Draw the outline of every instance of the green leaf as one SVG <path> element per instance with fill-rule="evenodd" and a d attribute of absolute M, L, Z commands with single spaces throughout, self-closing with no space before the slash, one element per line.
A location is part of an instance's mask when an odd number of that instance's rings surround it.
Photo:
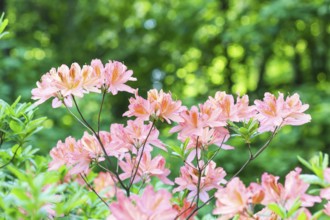
<path fill-rule="evenodd" d="M 24 127 L 24 122 L 23 124 L 20 120 L 16 119 L 15 120 L 11 120 L 9 124 L 10 129 L 16 133 L 19 133 L 23 131 Z"/>
<path fill-rule="evenodd" d="M 303 181 L 308 183 L 311 184 L 323 185 L 324 181 L 322 179 L 315 175 L 311 174 L 301 174 L 300 177 Z"/>
<path fill-rule="evenodd" d="M 286 211 L 282 206 L 275 203 L 270 203 L 272 204 L 268 204 L 268 208 L 272 211 L 274 212 L 282 218 L 284 218 L 282 219 L 286 218 Z"/>
<path fill-rule="evenodd" d="M 287 215 L 288 219 L 290 217 L 300 208 L 301 204 L 301 203 L 300 199 L 296 199 L 291 208 L 290 207 L 290 211 L 289 209 Z"/>
<path fill-rule="evenodd" d="M 304 166 L 312 171 L 313 171 L 313 169 L 309 162 L 299 156 L 297 156 L 299 161 L 304 165 Z"/>

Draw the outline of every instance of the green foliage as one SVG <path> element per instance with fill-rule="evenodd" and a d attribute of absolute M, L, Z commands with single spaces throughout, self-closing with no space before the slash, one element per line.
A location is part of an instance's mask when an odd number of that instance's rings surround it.
<path fill-rule="evenodd" d="M 8 32 L 4 32 L 4 30 L 8 24 L 8 19 L 4 19 L 4 13 L 3 13 L 0 18 L 0 39 L 6 35 L 7 33 L 8 35 Z"/>
<path fill-rule="evenodd" d="M 26 144 L 31 136 L 42 129 L 41 125 L 46 118 L 40 118 L 34 119 L 36 108 L 29 103 L 19 103 L 20 97 L 11 105 L 0 99 L 0 109 L 1 141 L 0 160 L 1 164 L 0 173 L 0 218 L 9 220 L 24 219 L 46 219 L 53 215 L 59 216 L 63 216 L 63 219 L 82 219 L 81 216 L 88 216 L 95 219 L 100 219 L 105 218 L 108 214 L 108 209 L 100 200 L 97 196 L 74 181 L 68 183 L 64 183 L 66 171 L 63 167 L 62 171 L 48 171 L 49 158 L 35 154 L 39 150 Z M 92 172 L 89 177 L 95 176 Z"/>

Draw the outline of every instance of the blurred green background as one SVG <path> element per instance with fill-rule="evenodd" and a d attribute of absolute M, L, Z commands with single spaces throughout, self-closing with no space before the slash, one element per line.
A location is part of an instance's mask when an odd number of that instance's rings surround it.
<path fill-rule="evenodd" d="M 107 63 L 108 59 L 123 61 L 133 72 L 138 81 L 129 83 L 133 88 L 139 88 L 140 94 L 145 96 L 148 89 L 161 88 L 169 92 L 189 106 L 202 102 L 219 90 L 235 94 L 249 94 L 251 99 L 262 98 L 265 91 L 276 93 L 280 91 L 288 95 L 298 91 L 303 102 L 311 104 L 308 111 L 312 116 L 312 122 L 301 127 L 285 127 L 265 152 L 244 171 L 242 175 L 253 180 L 266 170 L 280 176 L 298 165 L 297 155 L 307 158 L 319 151 L 329 153 L 330 145 L 330 51 L 330 0 L 245 0 L 159 0 L 155 1 L 101 0 L 97 1 L 81 0 L 59 0 L 55 1 L 35 0 L 1 0 L 0 5 L 0 12 L 5 12 L 5 17 L 9 19 L 8 34 L 0 43 L 0 91 L 1 99 L 12 103 L 20 94 L 23 101 L 30 101 L 31 89 L 35 87 L 42 74 L 48 72 L 50 68 L 74 62 L 81 64 L 89 64 L 92 59 L 98 58 Z M 34 145 L 47 154 L 57 141 L 70 135 L 81 138 L 83 130 L 63 108 L 53 110 L 49 101 L 39 107 L 39 116 L 46 115 L 49 119 L 44 123 L 45 129 L 32 140 Z M 104 122 L 101 127 L 108 130 L 110 122 L 122 122 L 121 114 L 127 109 L 129 94 L 122 93 L 116 96 L 107 97 L 103 114 Z M 224 152 L 218 162 L 227 169 L 228 173 L 233 173 L 249 157 L 245 146 L 241 146 L 236 151 Z M 95 126 L 100 97 L 96 95 L 88 95 L 86 100 L 80 101 L 82 110 Z M 164 130 L 165 139 L 175 139 Z M 255 145 L 261 144 L 263 140 L 260 138 Z"/>

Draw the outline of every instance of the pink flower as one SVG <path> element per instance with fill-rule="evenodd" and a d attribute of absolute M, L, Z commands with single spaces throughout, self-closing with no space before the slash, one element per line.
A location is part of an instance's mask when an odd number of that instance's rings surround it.
<path fill-rule="evenodd" d="M 118 192 L 117 195 L 117 202 L 114 202 L 109 205 L 110 211 L 111 211 L 111 215 L 106 219 L 110 220 L 143 220 L 147 219 L 147 216 L 134 204 L 133 204 L 131 199 L 126 197 L 123 192 Z"/>
<path fill-rule="evenodd" d="M 183 112 L 181 112 L 181 117 L 183 118 L 183 122 L 180 122 L 177 126 L 173 127 L 170 131 L 172 133 L 180 131 L 180 134 L 184 137 L 188 137 L 192 135 L 201 136 L 199 135 L 203 132 L 203 128 L 208 125 L 206 125 L 201 114 L 200 114 L 198 109 L 195 105 L 190 109 L 192 110 L 187 110 Z"/>
<path fill-rule="evenodd" d="M 56 74 L 56 70 L 57 69 L 53 68 L 48 73 L 44 74 L 41 78 L 42 79 L 35 84 L 37 84 L 37 88 L 32 89 L 32 99 L 35 100 L 39 100 L 34 104 L 37 105 L 38 105 L 44 102 L 53 97 L 56 97 L 57 93 L 59 90 L 55 85 L 53 82 L 52 75 L 54 75 Z"/>
<path fill-rule="evenodd" d="M 85 150 L 89 152 L 91 158 L 94 159 L 100 160 L 104 160 L 103 155 L 104 157 L 104 153 L 100 145 L 100 144 L 95 136 L 88 134 L 89 133 L 85 131 L 83 136 L 81 140 L 82 145 Z"/>
<path fill-rule="evenodd" d="M 157 91 L 159 90 L 153 89 L 149 91 L 148 92 L 148 100 L 154 107 L 155 108 L 154 117 L 161 119 L 159 120 L 164 120 L 171 125 L 171 121 L 179 122 L 183 120 L 181 118 L 178 114 L 186 108 L 181 106 L 181 101 L 173 101 L 171 94 L 172 93 L 164 93 L 163 90 Z"/>
<path fill-rule="evenodd" d="M 260 204 L 263 199 L 264 199 L 265 193 L 263 189 L 259 184 L 255 183 L 251 183 L 248 188 L 250 200 L 249 203 L 256 204 Z"/>
<path fill-rule="evenodd" d="M 103 156 L 103 152 L 96 138 L 92 136 L 85 132 L 85 133 L 81 140 L 76 141 L 74 138 L 70 137 L 66 138 L 65 142 L 63 144 L 60 140 L 57 144 L 50 152 L 50 156 L 52 157 L 52 161 L 49 164 L 49 170 L 56 170 L 64 165 L 70 169 L 69 174 L 73 175 L 81 173 L 89 173 L 89 167 L 90 163 L 94 160 L 100 161 L 104 160 Z"/>
<path fill-rule="evenodd" d="M 72 96 L 83 97 L 84 93 L 94 92 L 99 93 L 101 89 L 116 95 L 120 91 L 124 91 L 133 93 L 134 89 L 124 84 L 128 81 L 135 81 L 136 79 L 132 77 L 133 72 L 127 69 L 125 65 L 117 61 L 109 61 L 104 67 L 100 60 L 93 60 L 90 65 L 85 65 L 81 68 L 78 63 L 73 63 L 70 68 L 66 65 L 62 65 L 56 69 L 52 68 L 49 72 L 45 74 L 41 77 L 41 81 L 37 82 L 37 88 L 32 89 L 32 99 L 37 100 L 36 105 L 40 104 L 51 98 L 54 98 L 52 104 L 53 108 L 59 107 L 64 103 L 67 107 L 72 107 Z"/>
<path fill-rule="evenodd" d="M 328 201 L 327 204 L 324 205 L 324 210 L 323 210 L 326 215 L 330 216 L 330 201 Z"/>
<path fill-rule="evenodd" d="M 131 70 L 127 70 L 127 68 L 123 63 L 116 61 L 110 61 L 105 65 L 104 70 L 105 80 L 105 84 L 108 89 L 107 91 L 115 95 L 120 91 L 125 91 L 130 93 L 134 93 L 134 89 L 126 85 L 125 83 L 129 81 L 136 81 L 136 78 L 132 77 L 133 73 L 133 71 Z"/>
<path fill-rule="evenodd" d="M 324 177 L 324 179 L 327 183 L 328 185 L 329 186 L 323 189 L 321 189 L 320 194 L 321 197 L 325 199 L 330 200 L 330 168 L 326 168 L 324 171 L 323 175 Z"/>
<path fill-rule="evenodd" d="M 170 193 L 163 189 L 156 192 L 154 191 L 152 186 L 148 185 L 141 196 L 133 195 L 129 198 L 125 197 L 122 192 L 118 193 L 117 201 L 109 205 L 112 217 L 108 219 L 127 220 L 160 220 L 158 219 L 167 220 L 172 220 L 177 216 L 177 212 L 172 206 L 170 201 L 171 197 Z"/>
<path fill-rule="evenodd" d="M 190 202 L 196 197 L 198 190 L 198 176 L 201 175 L 200 181 L 199 192 L 199 196 L 202 202 L 206 202 L 209 198 L 208 191 L 222 187 L 219 185 L 227 183 L 224 177 L 226 176 L 226 172 L 220 167 L 216 168 L 216 164 L 214 161 L 210 161 L 204 168 L 204 162 L 201 160 L 199 166 L 203 173 L 199 174 L 198 168 L 195 168 L 193 164 L 187 164 L 180 168 L 180 177 L 175 178 L 175 183 L 180 186 L 176 187 L 178 188 L 173 189 L 173 193 L 188 189 L 190 192 L 187 197 Z"/>
<path fill-rule="evenodd" d="M 261 184 L 263 188 L 265 193 L 265 197 L 261 204 L 266 205 L 270 203 L 275 203 L 279 204 L 289 210 L 297 199 L 298 199 L 302 202 L 301 207 L 309 207 L 313 206 L 315 202 L 321 202 L 321 199 L 317 196 L 312 196 L 307 194 L 307 190 L 309 185 L 301 180 L 299 176 L 301 172 L 301 168 L 296 168 L 295 170 L 290 172 L 286 177 L 284 186 L 280 183 L 278 183 L 278 177 L 275 177 L 266 173 L 262 175 L 262 180 Z"/>
<path fill-rule="evenodd" d="M 189 138 L 189 142 L 186 148 L 187 152 L 191 149 L 196 149 L 197 147 L 197 153 L 196 150 L 191 150 L 191 151 L 186 159 L 187 162 L 191 162 L 196 156 L 196 154 L 200 156 L 202 150 L 208 150 L 208 147 L 213 144 L 225 150 L 229 150 L 234 149 L 233 147 L 225 144 L 224 143 L 229 139 L 230 135 L 227 129 L 226 129 L 222 127 L 212 128 L 206 127 L 203 129 L 203 133 L 199 136 L 193 135 L 189 137 L 186 137 L 179 133 L 178 138 L 180 141 L 185 142 L 186 139 Z"/>
<path fill-rule="evenodd" d="M 136 90 L 135 94 L 135 98 L 130 98 L 129 101 L 130 103 L 128 107 L 130 109 L 122 115 L 125 116 L 130 117 L 134 116 L 141 120 L 146 121 L 148 121 L 152 114 L 154 114 L 155 110 L 155 106 L 147 100 L 138 95 L 138 90 Z"/>
<path fill-rule="evenodd" d="M 165 219 L 171 220 L 175 218 L 177 214 L 177 211 L 173 208 L 171 203 L 170 201 L 172 197 L 171 193 L 167 192 L 166 190 L 162 189 L 157 192 L 154 191 L 152 186 L 148 185 L 145 189 L 143 193 L 140 197 L 136 195 L 132 195 L 132 200 L 135 201 L 137 207 L 144 213 L 149 217 L 146 219 L 155 220 L 160 220 L 158 219 L 167 220 Z"/>
<path fill-rule="evenodd" d="M 173 185 L 173 182 L 166 177 L 171 173 L 169 169 L 165 168 L 165 158 L 159 155 L 152 159 L 150 153 L 150 152 L 145 151 L 143 154 L 137 173 L 133 183 L 134 183 L 138 182 L 142 180 L 144 182 L 150 182 L 150 177 L 155 176 L 160 179 L 163 183 L 171 185 Z M 136 169 L 138 161 L 138 158 L 134 157 L 135 158 L 131 158 L 130 154 L 126 154 L 125 156 L 125 160 L 123 160 L 119 161 L 119 165 L 121 169 L 122 169 L 124 173 L 120 174 L 120 179 L 124 180 L 128 178 L 132 178 L 132 176 Z"/>
<path fill-rule="evenodd" d="M 178 220 L 186 220 L 188 217 L 196 207 L 196 205 L 195 203 L 193 204 L 186 199 L 185 198 L 182 202 L 182 206 L 178 205 L 179 204 L 175 204 L 174 203 L 173 208 L 178 211 L 178 216 L 177 214 Z M 197 210 L 189 219 L 189 220 L 193 220 L 196 215 L 197 215 Z"/>
<path fill-rule="evenodd" d="M 62 141 L 58 141 L 57 146 L 53 148 L 50 152 L 50 157 L 51 155 L 52 160 L 49 164 L 49 170 L 56 170 L 60 168 L 62 166 L 71 164 L 71 156 L 75 149 L 75 147 L 77 143 L 75 139 L 70 136 L 66 138 L 65 143 L 62 143 Z"/>
<path fill-rule="evenodd" d="M 126 128 L 122 125 L 112 125 L 110 131 L 112 139 L 111 143 L 110 143 L 113 148 L 124 152 L 123 147 L 135 154 L 138 154 L 139 150 L 142 148 L 145 143 L 144 151 L 152 151 L 153 147 L 151 146 L 155 146 L 161 149 L 167 151 L 163 143 L 158 139 L 159 131 L 154 127 L 152 128 L 152 124 L 145 125 L 143 121 L 139 120 L 134 120 L 136 121 L 128 120 Z M 149 133 L 150 129 L 152 129 L 150 134 Z"/>
<path fill-rule="evenodd" d="M 107 198 L 112 198 L 115 196 L 116 190 L 116 184 L 113 177 L 111 177 L 110 173 L 106 172 L 100 172 L 93 182 L 95 187 L 94 187 L 96 192 L 100 193 Z"/>
<path fill-rule="evenodd" d="M 221 219 L 227 219 L 231 218 L 237 214 L 241 214 L 244 215 L 244 213 L 248 207 L 249 197 L 249 193 L 245 186 L 239 179 L 239 178 L 236 177 L 230 181 L 226 186 L 225 188 L 221 188 L 215 193 L 216 201 L 216 207 L 213 211 L 213 214 L 220 215 L 221 215 Z"/>
<path fill-rule="evenodd" d="M 230 120 L 231 121 L 239 121 L 238 114 L 238 110 L 235 105 L 234 101 L 234 97 L 231 95 L 227 95 L 226 92 L 216 92 L 215 97 L 209 97 L 209 99 L 213 104 L 214 106 L 220 110 L 221 114 L 221 119 L 224 121 Z"/>
<path fill-rule="evenodd" d="M 265 93 L 265 97 L 264 97 L 263 101 L 257 100 L 255 102 L 256 108 L 259 113 L 257 114 L 256 118 L 260 121 L 260 125 L 259 132 L 269 131 L 273 131 L 277 127 L 281 127 L 285 125 L 300 125 L 308 122 L 312 119 L 309 114 L 302 113 L 307 110 L 309 106 L 307 104 L 303 105 L 299 99 L 299 95 L 295 94 L 293 96 L 289 97 L 284 101 L 284 97 L 282 93 L 279 93 L 279 97 L 277 98 L 273 95 L 269 93 Z"/>
<path fill-rule="evenodd" d="M 149 121 L 147 120 L 160 119 L 161 121 L 165 120 L 169 125 L 172 121 L 179 122 L 183 120 L 181 118 L 179 114 L 186 108 L 181 106 L 181 101 L 173 101 L 172 97 L 170 93 L 164 93 L 161 89 L 159 92 L 155 89 L 148 91 L 148 98 L 147 100 L 139 96 L 136 90 L 135 98 L 130 98 L 129 110 L 122 115 L 130 117 L 134 116 L 138 118 L 138 120 Z"/>
<path fill-rule="evenodd" d="M 97 74 L 91 66 L 85 65 L 84 65 L 81 71 L 81 80 L 82 86 L 85 92 L 90 92 L 101 93 L 100 88 L 102 84 L 100 82 L 100 76 L 98 75 Z"/>

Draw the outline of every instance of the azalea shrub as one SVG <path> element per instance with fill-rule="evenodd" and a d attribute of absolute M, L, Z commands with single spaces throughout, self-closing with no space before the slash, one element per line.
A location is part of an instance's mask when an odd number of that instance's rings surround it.
<path fill-rule="evenodd" d="M 35 107 L 52 98 L 52 108 L 65 107 L 85 130 L 79 140 L 69 135 L 65 140 L 59 140 L 50 152 L 50 160 L 34 154 L 25 159 L 25 167 L 12 161 L 0 169 L 0 177 L 3 183 L 10 179 L 11 184 L 3 184 L 1 189 L 0 210 L 7 219 L 15 219 L 27 216 L 34 218 L 91 218 L 129 220 L 144 219 L 254 219 L 258 220 L 283 219 L 325 219 L 330 217 L 330 169 L 328 165 L 328 155 L 320 153 L 309 161 L 299 158 L 302 164 L 311 170 L 312 174 L 302 174 L 302 169 L 298 167 L 288 173 L 283 181 L 278 177 L 266 172 L 260 177 L 255 177 L 258 181 L 245 184 L 239 178 L 240 173 L 267 148 L 283 126 L 299 126 L 311 121 L 310 115 L 305 112 L 309 106 L 302 103 L 298 94 L 285 97 L 281 92 L 277 95 L 266 93 L 262 99 L 251 101 L 247 95 L 235 97 L 220 90 L 204 102 L 188 107 L 170 93 L 153 89 L 148 91 L 145 98 L 138 90 L 128 85 L 129 81 L 137 81 L 132 72 L 123 63 L 116 61 L 109 61 L 105 64 L 96 58 L 88 65 L 81 66 L 75 63 L 54 68 L 42 76 L 36 87 L 32 91 L 32 99 L 37 101 L 30 107 Z M 102 121 L 103 106 L 106 95 L 120 95 L 121 92 L 132 93 L 127 110 L 122 116 L 127 118 L 126 124 L 112 123 Z M 226 150 L 235 153 L 235 146 L 230 145 L 230 140 L 237 138 L 243 140 L 250 157 L 242 164 L 237 164 L 237 173 L 229 173 L 222 167 L 223 159 L 221 153 Z M 96 122 L 84 116 L 83 108 L 79 104 L 79 99 L 90 93 L 97 93 L 102 97 Z M 162 123 L 170 127 L 169 132 L 178 140 L 175 145 L 163 142 L 158 128 Z M 254 146 L 255 136 L 268 133 L 268 138 L 262 146 Z M 170 155 L 179 159 L 180 163 L 168 165 L 168 157 L 163 155 Z M 206 206 L 211 207 L 212 212 L 205 216 L 199 215 Z M 99 129 L 104 123 L 108 123 L 109 130 Z M 175 168 L 180 174 L 174 178 L 171 174 Z M 0 134 L 6 132 L 6 128 L 2 128 Z M 26 131 L 24 126 L 21 131 Z"/>

